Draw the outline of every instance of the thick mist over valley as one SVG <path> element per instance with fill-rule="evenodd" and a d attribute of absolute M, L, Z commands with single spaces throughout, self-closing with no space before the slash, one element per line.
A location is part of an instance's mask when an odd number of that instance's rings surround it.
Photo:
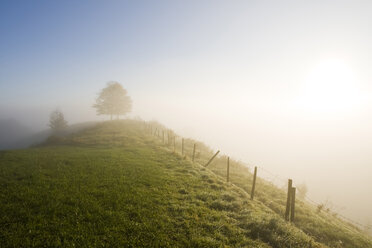
<path fill-rule="evenodd" d="M 350 1 L 342 1 L 336 4 L 332 1 L 297 3 L 293 2 L 227 1 L 141 1 L 143 5 L 127 2 L 100 2 L 80 4 L 59 2 L 32 4 L 25 1 L 19 5 L 10 2 L 0 9 L 0 27 L 3 31 L 0 51 L 0 150 L 24 149 L 44 141 L 52 134 L 49 126 L 50 114 L 56 110 L 62 111 L 69 127 L 65 134 L 72 134 L 101 122 L 110 120 L 110 116 L 98 115 L 93 107 L 100 91 L 110 81 L 120 82 L 133 102 L 132 112 L 119 117 L 159 122 L 179 134 L 203 142 L 211 148 L 253 167 L 258 165 L 258 176 L 266 179 L 281 188 L 286 189 L 288 178 L 293 179 L 294 185 L 306 185 L 308 189 L 307 197 L 316 205 L 323 204 L 333 212 L 362 224 L 361 229 L 368 229 L 372 222 L 372 180 L 372 86 L 371 55 L 372 34 L 370 30 L 372 4 L 368 1 L 360 1 L 358 5 Z"/>
<path fill-rule="evenodd" d="M 298 184 L 305 183 L 309 188 L 308 196 L 318 203 L 325 203 L 332 210 L 352 218 L 362 223 L 369 224 L 370 215 L 369 210 L 372 206 L 372 202 L 368 196 L 371 185 L 368 177 L 372 172 L 370 164 L 372 160 L 369 150 L 372 133 L 368 132 L 368 123 L 372 123 L 365 115 L 353 116 L 348 119 L 340 119 L 329 117 L 318 119 L 308 119 L 287 109 L 283 112 L 278 109 L 273 101 L 271 106 L 258 104 L 253 100 L 246 102 L 242 99 L 222 97 L 219 92 L 211 92 L 210 96 L 199 97 L 175 92 L 150 96 L 143 92 L 133 92 L 134 110 L 127 118 L 139 117 L 145 120 L 156 120 L 184 136 L 203 141 L 214 149 L 220 149 L 223 154 L 227 154 L 249 165 L 264 168 L 259 171 L 259 175 L 271 181 L 280 187 L 285 187 L 287 178 L 293 178 L 294 182 Z M 23 114 L 8 114 L 8 118 L 1 122 L 2 148 L 24 148 L 31 144 L 40 142 L 48 136 L 48 122 L 49 114 L 54 108 L 47 111 L 33 111 L 33 118 Z M 108 117 L 97 117 L 91 105 L 81 105 L 77 103 L 75 108 L 63 108 L 66 119 L 70 124 L 108 120 Z M 95 94 L 89 98 L 94 102 Z M 43 108 L 47 109 L 48 103 Z"/>

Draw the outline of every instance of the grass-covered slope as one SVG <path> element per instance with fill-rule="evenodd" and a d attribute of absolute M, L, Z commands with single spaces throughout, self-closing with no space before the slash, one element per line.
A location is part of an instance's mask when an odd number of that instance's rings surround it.
<path fill-rule="evenodd" d="M 336 213 L 325 211 L 318 212 L 317 207 L 297 198 L 294 225 L 319 242 L 330 247 L 351 247 L 349 248 L 359 247 L 363 248 L 368 247 L 372 247 L 372 241 L 370 236 L 355 226 L 338 218 Z M 279 216 L 284 217 L 287 196 L 285 191 L 262 179 L 258 178 L 256 183 L 255 198 L 269 208 Z M 250 192 L 253 179 L 253 175 L 248 168 L 239 162 L 230 160 L 230 181 L 247 192 Z M 219 156 L 207 167 L 214 173 L 222 177 L 226 177 L 226 166 L 227 156 Z M 201 154 L 198 159 L 201 164 L 205 164 L 208 159 L 214 154 L 208 147 L 198 142 L 199 152 Z M 191 154 L 192 144 L 196 141 L 187 140 L 184 146 L 188 148 L 187 153 Z M 259 170 L 258 175 L 261 174 Z"/>
<path fill-rule="evenodd" d="M 210 155 L 208 149 L 199 144 L 197 163 L 192 163 L 189 159 L 173 153 L 173 147 L 162 144 L 160 139 L 148 134 L 148 128 L 138 121 L 118 121 L 101 124 L 66 138 L 50 138 L 45 146 L 23 150 L 0 152 L 0 247 L 327 247 L 319 242 L 334 246 L 328 239 L 339 229 L 318 231 L 331 233 L 324 243 L 320 235 L 314 235 L 316 228 L 311 221 L 308 227 L 300 221 L 294 225 L 285 222 L 280 214 L 282 196 L 283 192 L 260 181 L 257 185 L 257 200 L 252 202 L 244 189 L 250 174 L 248 170 L 239 168 L 237 164 L 233 165 L 232 176 L 233 184 L 227 184 L 222 176 L 222 158 L 218 159 L 207 169 L 200 165 Z M 368 239 L 355 231 L 349 234 L 350 243 L 336 243 L 342 247 L 372 247 Z M 313 210 L 303 205 L 304 217 L 313 218 Z M 186 145 L 186 153 L 190 154 L 190 147 Z"/>

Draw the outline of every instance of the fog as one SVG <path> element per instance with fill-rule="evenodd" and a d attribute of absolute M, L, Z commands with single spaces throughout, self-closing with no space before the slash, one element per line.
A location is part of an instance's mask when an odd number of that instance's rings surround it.
<path fill-rule="evenodd" d="M 174 89 L 164 92 L 135 90 L 129 91 L 134 103 L 134 108 L 129 117 L 140 117 L 146 120 L 158 120 L 182 135 L 203 141 L 213 148 L 251 165 L 260 167 L 259 174 L 280 186 L 284 186 L 287 178 L 293 178 L 295 184 L 306 183 L 309 189 L 308 197 L 319 203 L 329 202 L 329 206 L 332 210 L 365 224 L 369 224 L 372 201 L 369 196 L 371 192 L 372 156 L 370 150 L 372 139 L 370 128 L 372 121 L 368 114 L 369 107 L 363 112 L 337 116 L 329 115 L 325 116 L 307 115 L 296 107 L 288 96 L 274 97 L 269 93 L 251 94 L 248 89 L 242 93 L 241 89 L 222 89 L 218 87 L 198 87 L 191 89 L 185 86 L 183 90 Z M 86 104 L 76 103 L 73 107 L 66 103 L 66 107 L 45 105 L 40 108 L 30 107 L 2 110 L 1 117 L 16 119 L 24 132 L 16 131 L 15 140 L 8 141 L 10 135 L 14 134 L 8 130 L 0 130 L 3 145 L 5 140 L 9 142 L 10 148 L 14 147 L 14 142 L 32 134 L 47 129 L 49 114 L 56 107 L 61 108 L 70 124 L 91 121 L 108 120 L 108 117 L 97 117 L 92 106 L 96 95 L 87 96 Z"/>
<path fill-rule="evenodd" d="M 112 4 L 103 8 L 90 6 L 81 16 L 77 6 L 64 7 L 51 19 L 51 25 L 46 21 L 54 12 L 43 12 L 41 19 L 30 24 L 9 22 L 21 35 L 34 37 L 28 44 L 9 31 L 1 49 L 3 55 L 0 60 L 0 131 L 2 148 L 13 148 L 16 141 L 47 129 L 49 114 L 56 108 L 62 110 L 69 124 L 107 120 L 108 117 L 97 116 L 92 106 L 99 91 L 111 80 L 120 81 L 133 100 L 133 112 L 125 118 L 140 117 L 145 120 L 157 120 L 182 135 L 203 141 L 211 147 L 253 166 L 259 166 L 258 175 L 274 181 L 278 186 L 285 185 L 287 178 L 293 178 L 294 184 L 307 183 L 309 198 L 319 203 L 332 202 L 331 209 L 364 224 L 369 224 L 372 219 L 371 177 L 372 173 L 372 123 L 371 48 L 372 34 L 366 23 L 371 23 L 371 3 L 365 2 L 356 5 L 342 1 L 336 6 L 330 2 L 307 4 L 248 3 L 230 4 L 219 2 L 215 4 L 207 1 L 202 4 L 186 4 L 163 2 L 156 7 L 149 3 L 139 6 L 132 6 Z M 73 21 L 63 28 L 61 19 L 67 8 Z M 27 25 L 38 31 L 38 35 L 28 34 Z M 98 17 L 99 25 L 89 20 Z"/>
<path fill-rule="evenodd" d="M 293 178 L 295 184 L 306 183 L 309 189 L 308 197 L 318 203 L 328 202 L 328 206 L 334 211 L 365 224 L 370 224 L 371 217 L 372 201 L 370 197 L 371 187 L 370 176 L 372 172 L 372 155 L 370 151 L 372 134 L 370 127 L 372 123 L 370 115 L 371 106 L 368 101 L 354 111 L 337 113 L 333 112 L 319 113 L 298 107 L 295 88 L 292 95 L 287 91 L 280 94 L 271 94 L 270 90 L 252 93 L 247 83 L 244 88 L 230 89 L 217 86 L 205 87 L 200 87 L 171 94 L 146 95 L 146 104 L 137 105 L 138 111 L 149 119 L 156 119 L 176 129 L 180 134 L 203 140 L 212 147 L 243 161 L 251 165 L 255 165 L 264 169 L 258 171 L 260 175 L 272 181 L 279 186 L 285 186 L 287 178 Z"/>

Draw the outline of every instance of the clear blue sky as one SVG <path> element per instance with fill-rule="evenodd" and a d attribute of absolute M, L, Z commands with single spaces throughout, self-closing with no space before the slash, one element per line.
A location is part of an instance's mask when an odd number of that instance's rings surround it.
<path fill-rule="evenodd" d="M 301 76 L 295 73 L 306 73 L 311 64 L 328 56 L 351 57 L 351 61 L 367 59 L 371 35 L 369 10 L 372 5 L 367 2 L 354 3 L 339 0 L 337 6 L 325 1 L 315 1 L 311 3 L 297 3 L 293 1 L 233 1 L 228 3 L 224 1 L 1 1 L 0 6 L 0 104 L 7 107 L 37 106 L 50 104 L 52 108 L 83 99 L 88 102 L 88 96 L 96 93 L 108 80 L 118 80 L 134 94 L 151 89 L 151 91 L 178 90 L 181 85 L 185 92 L 192 85 L 196 86 L 188 90 L 195 92 L 201 83 L 207 88 L 214 84 L 221 92 L 227 85 L 219 79 L 225 77 L 236 90 L 249 81 L 256 81 L 251 88 L 245 88 L 248 92 L 283 90 L 297 82 Z M 209 84 L 203 77 L 213 78 Z M 166 79 L 164 73 L 169 73 Z M 184 77 L 190 78 L 185 82 Z"/>
<path fill-rule="evenodd" d="M 45 116 L 47 111 L 56 107 L 63 108 L 69 116 L 69 109 L 76 108 L 76 104 L 85 109 L 90 105 L 99 89 L 109 80 L 117 80 L 124 85 L 137 103 L 136 95 L 153 94 L 157 91 L 187 89 L 191 85 L 195 86 L 191 91 L 199 88 L 198 72 L 207 65 L 214 71 L 219 69 L 212 66 L 210 62 L 224 66 L 242 55 L 243 60 L 254 61 L 263 45 L 253 38 L 254 44 L 248 45 L 250 38 L 256 36 L 258 29 L 265 17 L 254 20 L 260 12 L 265 13 L 265 5 L 259 6 L 255 3 L 236 2 L 230 5 L 223 1 L 1 1 L 0 6 L 0 89 L 0 110 L 3 117 L 22 115 L 21 110 L 27 108 L 31 113 L 39 112 Z M 184 77 L 189 77 L 188 82 L 184 81 Z M 240 17 L 244 17 L 244 21 L 240 23 Z"/>
<path fill-rule="evenodd" d="M 149 1 L 145 2 L 131 1 L 0 1 L 0 26 L 1 34 L 0 46 L 1 50 L 0 65 L 1 98 L 3 102 L 13 102 L 16 95 L 26 97 L 34 94 L 44 99 L 42 95 L 56 95 L 58 90 L 69 89 L 73 91 L 74 87 L 94 83 L 91 79 L 101 75 L 108 75 L 104 72 L 120 68 L 125 71 L 128 66 L 169 56 L 181 56 L 188 53 L 192 47 L 177 47 L 177 40 L 180 42 L 182 34 L 179 30 L 184 23 L 184 18 L 192 17 L 192 8 L 172 3 Z M 107 77 L 101 84 L 111 79 Z M 16 103 L 21 100 L 17 96 Z"/>

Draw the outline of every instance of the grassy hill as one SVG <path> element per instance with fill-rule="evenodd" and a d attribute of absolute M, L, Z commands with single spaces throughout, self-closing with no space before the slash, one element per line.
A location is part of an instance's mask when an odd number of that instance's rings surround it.
<path fill-rule="evenodd" d="M 193 163 L 189 158 L 174 153 L 171 145 L 163 144 L 162 139 L 151 135 L 148 126 L 139 121 L 128 120 L 103 123 L 64 138 L 51 137 L 43 146 L 22 150 L 0 151 L 0 247 L 372 247 L 372 241 L 356 228 L 327 213 L 317 213 L 313 207 L 301 201 L 297 202 L 296 222 L 292 224 L 283 221 L 285 192 L 260 179 L 257 183 L 257 199 L 251 201 L 248 194 L 252 176 L 247 168 L 235 161 L 231 165 L 231 183 L 225 183 L 226 164 L 224 156 L 218 157 L 207 169 L 202 166 L 211 157 L 212 152 L 200 142 L 197 143 L 197 160 Z M 185 140 L 185 154 L 190 155 L 194 141 Z M 161 125 L 153 123 L 152 128 L 159 130 L 165 130 Z"/>

